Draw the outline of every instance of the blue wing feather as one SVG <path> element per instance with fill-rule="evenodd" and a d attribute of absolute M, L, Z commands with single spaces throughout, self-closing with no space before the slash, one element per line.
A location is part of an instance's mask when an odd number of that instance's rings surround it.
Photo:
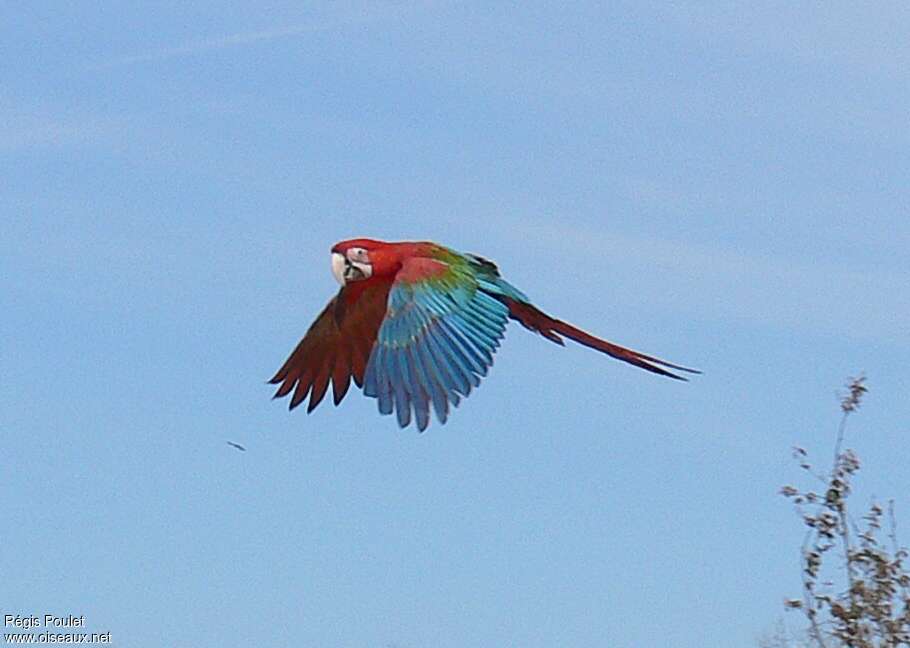
<path fill-rule="evenodd" d="M 440 422 L 444 423 L 448 415 L 448 402 L 452 401 L 455 407 L 458 403 L 458 397 L 453 390 L 454 384 L 449 376 L 439 368 L 437 361 L 428 348 L 428 343 L 425 338 L 418 341 L 416 348 L 419 365 L 427 377 L 428 381 L 432 383 L 432 395 L 434 409 Z"/>
<path fill-rule="evenodd" d="M 440 339 L 445 337 L 441 330 L 441 324 L 437 321 L 434 326 L 427 331 L 426 338 L 430 349 L 440 364 L 454 381 L 453 391 L 463 396 L 469 395 L 471 387 L 469 378 L 470 370 L 462 364 L 462 361 L 446 338 L 445 343 Z"/>
<path fill-rule="evenodd" d="M 459 384 L 455 377 L 453 372 L 444 355 L 437 351 L 435 347 L 435 341 L 431 336 L 429 328 L 425 333 L 421 341 L 420 350 L 423 357 L 425 367 L 436 375 L 439 383 L 444 389 L 450 399 L 456 394 Z"/>
<path fill-rule="evenodd" d="M 380 412 L 386 414 L 396 413 L 399 425 L 404 428 L 414 420 L 421 431 L 428 427 L 430 405 L 441 423 L 448 419 L 449 405 L 458 406 L 461 397 L 466 397 L 487 373 L 503 336 L 508 317 L 508 308 L 492 295 L 508 294 L 498 283 L 463 269 L 455 269 L 437 280 L 412 282 L 396 281 L 389 294 L 387 312 L 378 333 L 376 342 L 367 364 L 364 381 L 364 395 L 377 398 Z"/>
<path fill-rule="evenodd" d="M 450 347 L 460 353 L 460 357 L 465 361 L 470 373 L 485 375 L 485 368 L 483 360 L 470 343 L 466 341 L 465 335 L 459 328 L 457 323 L 447 318 L 442 320 L 440 326 L 445 330 L 450 343 Z"/>
<path fill-rule="evenodd" d="M 449 321 L 465 339 L 471 343 L 476 351 L 484 355 L 487 364 L 492 364 L 492 350 L 498 348 L 498 341 L 481 330 L 474 327 L 472 323 L 458 317 L 453 317 Z"/>
<path fill-rule="evenodd" d="M 413 401 L 412 403 L 415 417 L 417 420 L 418 429 L 422 431 L 426 428 L 429 422 L 429 402 L 430 398 L 429 393 L 431 388 L 427 383 L 423 375 L 418 368 L 415 358 L 416 350 L 413 346 L 402 350 L 408 377 L 409 384 L 416 386 L 412 395 Z"/>

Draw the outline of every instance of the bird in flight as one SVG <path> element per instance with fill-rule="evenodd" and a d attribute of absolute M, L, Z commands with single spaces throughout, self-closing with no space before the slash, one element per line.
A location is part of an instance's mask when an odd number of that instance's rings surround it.
<path fill-rule="evenodd" d="M 440 423 L 445 423 L 453 407 L 478 386 L 492 364 L 509 319 L 516 320 L 526 328 L 562 346 L 564 337 L 650 372 L 680 380 L 686 379 L 673 371 L 700 373 L 598 338 L 536 309 L 527 296 L 502 278 L 495 264 L 479 256 L 458 252 L 431 242 L 386 242 L 363 238 L 340 242 L 331 249 L 331 269 L 341 287 L 269 383 L 279 385 L 274 399 L 292 394 L 288 407 L 293 410 L 309 396 L 308 413 L 322 401 L 331 381 L 335 406 L 339 404 L 349 390 L 351 379 L 369 397 L 377 399 L 380 414 L 395 414 L 402 429 L 414 421 L 421 432 L 429 425 L 431 405 Z"/>
<path fill-rule="evenodd" d="M 226 441 L 227 444 L 232 447 L 240 451 L 245 452 L 246 448 L 243 446 L 237 443 L 230 441 Z"/>

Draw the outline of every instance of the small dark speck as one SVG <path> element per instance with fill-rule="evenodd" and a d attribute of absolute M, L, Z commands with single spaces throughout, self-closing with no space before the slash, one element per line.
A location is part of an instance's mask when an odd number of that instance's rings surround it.
<path fill-rule="evenodd" d="M 240 451 L 246 451 L 245 447 L 239 444 L 235 443 L 231 441 L 226 441 L 227 444 L 232 447 Z"/>

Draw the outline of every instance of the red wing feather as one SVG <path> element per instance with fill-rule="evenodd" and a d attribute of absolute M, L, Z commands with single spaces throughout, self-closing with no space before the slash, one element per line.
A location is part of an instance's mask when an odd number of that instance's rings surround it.
<path fill-rule="evenodd" d="M 279 385 L 274 397 L 281 398 L 294 391 L 288 408 L 294 409 L 309 395 L 308 412 L 313 410 L 323 399 L 331 381 L 335 405 L 339 404 L 348 391 L 352 377 L 359 388 L 362 384 L 364 371 L 380 325 L 385 315 L 391 281 L 366 281 L 344 287 L 326 306 L 286 361 L 269 382 Z"/>
<path fill-rule="evenodd" d="M 351 366 L 349 358 L 350 354 L 350 349 L 346 347 L 341 348 L 336 360 L 332 375 L 333 395 L 333 400 L 335 405 L 339 404 L 346 394 L 349 388 L 351 380 Z"/>

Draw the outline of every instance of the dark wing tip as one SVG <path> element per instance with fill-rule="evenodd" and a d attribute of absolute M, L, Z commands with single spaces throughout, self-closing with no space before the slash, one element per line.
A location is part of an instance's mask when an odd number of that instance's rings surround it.
<path fill-rule="evenodd" d="M 277 384 L 283 381 L 289 375 L 289 371 L 290 357 L 285 363 L 273 376 L 273 377 L 266 381 L 268 385 L 269 384 Z M 293 353 L 291 357 L 293 359 Z"/>
<path fill-rule="evenodd" d="M 701 370 L 690 368 L 674 364 L 664 361 L 658 361 L 649 358 L 649 360 L 653 362 L 657 362 L 661 365 L 667 367 L 692 374 L 702 374 Z"/>
<path fill-rule="evenodd" d="M 295 384 L 299 381 L 295 380 L 285 379 L 279 386 L 275 393 L 272 397 L 273 400 L 287 396 L 295 386 Z"/>
<path fill-rule="evenodd" d="M 632 364 L 657 374 L 677 380 L 687 382 L 689 379 L 683 376 L 673 373 L 662 368 L 645 362 L 633 362 Z"/>
<path fill-rule="evenodd" d="M 646 355 L 620 347 L 613 350 L 602 350 L 609 355 L 632 365 L 656 374 L 678 380 L 688 382 L 688 378 L 681 376 L 666 369 L 663 367 L 671 367 L 675 369 L 692 373 L 700 373 L 700 371 L 694 370 L 666 362 L 654 357 Z"/>
<path fill-rule="evenodd" d="M 654 365 L 658 365 L 692 374 L 701 374 L 702 371 L 675 364 L 669 362 L 656 357 L 632 351 L 640 359 Z"/>
<path fill-rule="evenodd" d="M 672 372 L 657 368 L 658 369 L 657 373 L 679 380 L 685 381 L 689 381 L 689 378 L 676 374 Z M 686 372 L 692 374 L 701 374 L 701 371 L 680 367 L 675 367 L 674 365 L 674 369 Z"/>

